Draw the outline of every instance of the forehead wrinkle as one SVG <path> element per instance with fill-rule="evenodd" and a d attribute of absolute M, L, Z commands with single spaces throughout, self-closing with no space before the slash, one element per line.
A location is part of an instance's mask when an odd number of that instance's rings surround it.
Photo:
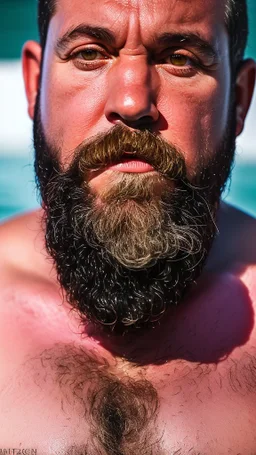
<path fill-rule="evenodd" d="M 94 26 L 106 27 L 115 34 L 118 47 L 122 47 L 121 44 L 132 50 L 137 49 L 139 44 L 148 47 L 143 41 L 153 40 L 156 33 L 161 31 L 171 32 L 172 30 L 176 33 L 186 27 L 189 29 L 201 27 L 202 24 L 212 23 L 211 17 L 215 16 L 212 0 L 203 11 L 201 6 L 202 0 L 195 1 L 195 8 L 191 8 L 191 4 L 186 0 L 147 0 L 143 1 L 139 0 L 107 0 L 99 1 L 99 4 L 92 1 L 92 7 L 89 7 L 89 0 L 85 1 L 88 2 L 88 8 L 72 8 L 72 5 L 67 5 L 67 9 L 65 21 L 70 27 L 70 19 L 73 20 L 74 25 L 79 24 L 83 18 L 82 14 L 88 10 L 90 15 L 84 14 L 84 21 Z M 99 22 L 97 10 L 100 18 L 103 12 L 103 19 Z M 223 10 L 223 24 L 225 27 L 225 15 Z M 211 26 L 212 32 L 208 29 L 208 32 L 213 34 L 213 30 Z M 164 10 L 166 12 L 164 15 L 160 12 Z M 58 0 L 59 7 L 62 1 Z M 203 33 L 207 30 L 203 27 Z M 60 6 L 58 10 L 62 13 Z M 217 17 L 220 12 L 216 12 Z M 210 36 L 207 37 L 210 41 Z"/>
<path fill-rule="evenodd" d="M 127 50 L 132 50 L 138 47 L 142 41 L 140 18 L 141 14 L 140 13 L 140 0 L 117 0 L 116 3 L 122 6 L 120 13 L 114 23 L 118 24 L 118 20 L 123 16 L 126 23 L 127 33 L 127 37 L 126 37 L 124 46 L 125 46 Z M 114 3 L 110 0 L 106 3 Z M 129 10 L 129 17 L 127 14 L 127 10 Z M 126 17 L 123 15 L 126 14 Z M 127 15 L 128 19 L 126 20 Z"/>

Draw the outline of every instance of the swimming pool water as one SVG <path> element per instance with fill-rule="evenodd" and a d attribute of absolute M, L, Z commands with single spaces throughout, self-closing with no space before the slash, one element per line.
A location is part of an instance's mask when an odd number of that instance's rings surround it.
<path fill-rule="evenodd" d="M 34 179 L 33 158 L 31 152 L 31 156 L 0 156 L 0 221 L 19 213 L 35 208 L 39 206 L 37 198 L 36 189 Z M 232 203 L 255 216 L 256 216 L 256 161 L 245 161 L 238 159 L 232 175 L 232 181 L 230 190 L 227 196 L 223 196 L 225 200 Z"/>
<path fill-rule="evenodd" d="M 2 220 L 24 211 L 38 207 L 34 178 L 33 163 L 32 165 L 33 160 L 27 157 L 13 157 L 0 156 L 0 220 Z"/>

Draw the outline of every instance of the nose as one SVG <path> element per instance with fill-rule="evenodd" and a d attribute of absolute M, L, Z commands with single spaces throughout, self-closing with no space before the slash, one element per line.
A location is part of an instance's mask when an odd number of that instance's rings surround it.
<path fill-rule="evenodd" d="M 119 61 L 115 62 L 109 73 L 108 98 L 105 107 L 105 115 L 109 122 L 115 124 L 122 123 L 132 128 L 152 128 L 159 118 L 159 112 L 156 104 L 158 83 L 158 76 L 153 66 L 147 62 L 147 57 L 143 55 L 137 56 L 123 55 L 118 58 Z"/>

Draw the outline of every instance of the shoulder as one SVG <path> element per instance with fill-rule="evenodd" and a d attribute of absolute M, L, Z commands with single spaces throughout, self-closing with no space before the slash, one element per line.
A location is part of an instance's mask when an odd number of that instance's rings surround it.
<path fill-rule="evenodd" d="M 29 279 L 44 279 L 47 275 L 49 271 L 49 263 L 47 262 L 46 253 L 44 249 L 44 243 L 42 221 L 42 210 L 37 210 L 13 218 L 5 222 L 0 225 L 0 265 L 1 281 L 2 285 L 15 284 L 15 282 L 22 281 L 25 277 Z"/>
<path fill-rule="evenodd" d="M 241 273 L 248 269 L 253 270 L 255 274 L 256 258 L 256 220 L 255 218 L 232 206 L 225 203 L 222 203 L 218 214 L 217 221 L 218 232 L 215 239 L 211 253 L 208 260 L 207 268 L 214 271 L 235 271 Z"/>
<path fill-rule="evenodd" d="M 211 279 L 211 288 L 213 291 L 214 299 L 226 299 L 233 309 L 239 306 L 238 314 L 243 315 L 246 308 L 256 314 L 256 222 L 255 218 L 227 204 L 222 204 L 218 216 L 218 226 L 219 232 L 217 235 L 207 262 L 206 269 L 210 276 L 216 277 L 216 279 Z"/>
<path fill-rule="evenodd" d="M 251 301 L 255 309 L 256 309 L 256 265 L 248 265 L 247 267 L 241 268 L 240 275 L 240 280 L 243 282 L 247 289 L 251 299 Z"/>
<path fill-rule="evenodd" d="M 225 227 L 226 233 L 225 240 L 230 252 L 230 255 L 232 259 L 232 265 L 231 270 L 234 270 L 235 274 L 239 276 L 240 280 L 245 284 L 254 303 L 256 306 L 256 219 L 253 217 L 231 206 L 225 205 L 226 229 Z"/>
<path fill-rule="evenodd" d="M 222 202 L 219 213 L 219 224 L 221 229 L 232 238 L 238 238 L 239 235 L 243 243 L 248 241 L 249 242 L 255 238 L 256 232 L 256 218 L 252 215 L 248 214 L 237 208 L 231 205 Z M 255 246 L 254 251 L 256 251 L 256 244 Z M 254 243 L 250 245 L 254 247 Z"/>
<path fill-rule="evenodd" d="M 256 219 L 234 207 L 225 204 L 222 223 L 223 239 L 222 243 L 224 251 L 228 251 L 228 255 L 229 259 L 227 268 L 228 274 L 235 282 L 238 278 L 240 293 L 236 292 L 232 301 L 233 303 L 238 299 L 238 295 L 242 294 L 245 298 L 240 300 L 249 302 L 251 310 L 251 324 L 254 319 L 256 312 Z M 256 345 L 256 329 L 253 323 L 252 335 L 254 346 Z M 246 306 L 241 306 L 239 313 L 241 318 Z"/>

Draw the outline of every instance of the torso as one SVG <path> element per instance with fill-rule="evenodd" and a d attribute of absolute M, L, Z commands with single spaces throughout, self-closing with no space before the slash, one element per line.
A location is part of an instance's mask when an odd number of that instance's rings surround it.
<path fill-rule="evenodd" d="M 247 240 L 239 230 L 234 235 L 246 240 L 241 249 L 241 260 L 231 266 L 232 261 L 225 252 L 233 250 L 234 236 L 229 236 L 229 244 L 223 240 L 223 255 L 220 260 L 213 249 L 211 262 L 186 300 L 177 310 L 149 334 L 125 345 L 121 339 L 116 350 L 111 343 L 103 345 L 96 337 L 88 335 L 80 325 L 78 316 L 70 310 L 56 284 L 53 270 L 43 251 L 35 214 L 10 223 L 8 231 L 3 226 L 2 237 L 2 258 L 7 257 L 7 252 L 13 260 L 2 263 L 2 288 L 0 298 L 0 361 L 2 366 L 0 376 L 0 448 L 37 448 L 39 454 L 65 454 L 66 448 L 75 442 L 80 445 L 79 454 L 92 453 L 86 446 L 88 440 L 92 438 L 86 412 L 88 405 L 85 398 L 91 395 L 92 383 L 96 390 L 103 390 L 103 398 L 110 395 L 109 388 L 104 392 L 104 378 L 108 377 L 110 382 L 116 379 L 121 388 L 120 394 L 130 396 L 131 390 L 140 397 L 142 384 L 156 409 L 148 428 L 148 445 L 156 444 L 144 451 L 145 455 L 157 453 L 181 455 L 193 454 L 208 455 L 254 455 L 256 451 L 256 336 L 254 324 L 256 300 L 256 264 L 254 247 L 246 247 Z M 7 240 L 6 231 L 12 240 L 12 233 L 15 229 L 20 232 L 20 251 L 15 255 L 17 244 Z M 142 447 L 144 443 L 138 434 L 131 445 L 137 453 L 143 453 Z M 252 245 L 252 234 L 255 230 L 254 221 L 244 221 L 240 224 L 246 227 Z M 145 397 L 141 396 L 137 404 L 143 404 Z M 240 256 L 236 250 L 234 256 Z M 26 266 L 21 267 L 22 260 Z"/>

